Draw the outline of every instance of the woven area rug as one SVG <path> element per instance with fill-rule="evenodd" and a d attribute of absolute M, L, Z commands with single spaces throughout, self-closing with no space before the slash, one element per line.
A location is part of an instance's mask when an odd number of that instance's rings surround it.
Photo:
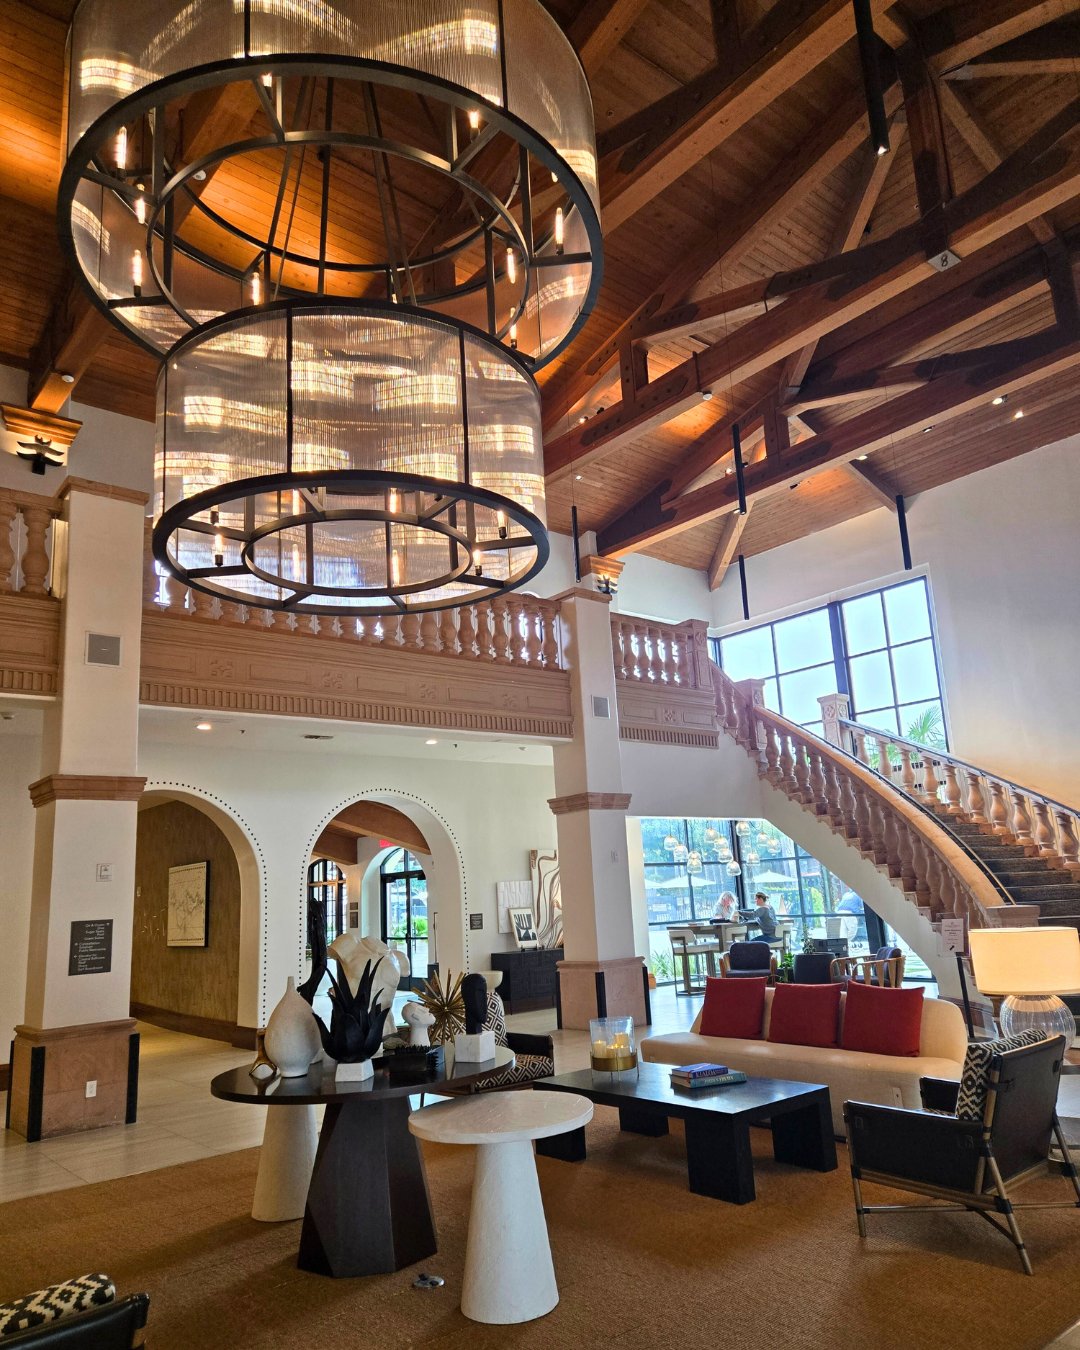
<path fill-rule="evenodd" d="M 583 1165 L 537 1160 L 562 1298 L 554 1313 L 534 1323 L 504 1328 L 470 1324 L 458 1308 L 474 1151 L 426 1146 L 425 1154 L 441 1250 L 424 1267 L 446 1277 L 442 1290 L 414 1290 L 415 1269 L 369 1279 L 334 1281 L 300 1272 L 294 1267 L 300 1222 L 266 1226 L 248 1217 L 259 1153 L 255 1150 L 0 1205 L 0 1300 L 91 1270 L 107 1271 L 123 1293 L 145 1290 L 152 1296 L 147 1344 L 153 1350 L 359 1346 L 395 1350 L 411 1347 L 616 1347 L 621 1350 L 755 1350 L 759 1348 L 913 1350 L 1037 1350 L 1080 1317 L 1080 1213 L 1074 1210 L 1032 1212 L 1023 1218 L 1036 1275 L 1023 1277 L 1011 1246 L 974 1215 L 873 1216 L 867 1243 L 857 1237 L 845 1150 L 836 1173 L 821 1175 L 774 1163 L 767 1131 L 753 1130 L 758 1201 L 740 1208 L 688 1193 L 681 1129 L 658 1140 L 619 1134 L 616 1112 L 600 1106 L 588 1131 L 590 1157 Z M 1065 1199 L 1066 1183 L 1058 1180 L 1029 1187 L 1032 1198 L 1048 1186 Z M 867 1199 L 903 1199 L 877 1189 Z"/>

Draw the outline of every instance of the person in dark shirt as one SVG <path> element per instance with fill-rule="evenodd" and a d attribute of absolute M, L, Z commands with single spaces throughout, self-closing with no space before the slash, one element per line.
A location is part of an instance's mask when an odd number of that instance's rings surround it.
<path fill-rule="evenodd" d="M 775 938 L 777 920 L 775 912 L 769 903 L 766 894 L 758 891 L 754 897 L 756 905 L 753 921 L 760 928 L 762 940 L 771 941 Z"/>

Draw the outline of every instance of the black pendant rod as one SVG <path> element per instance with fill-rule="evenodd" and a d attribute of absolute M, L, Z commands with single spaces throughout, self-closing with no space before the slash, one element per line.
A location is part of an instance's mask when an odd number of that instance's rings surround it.
<path fill-rule="evenodd" d="M 904 498 L 902 494 L 898 494 L 895 499 L 903 562 L 904 569 L 908 571 L 912 570 L 912 564 Z"/>
<path fill-rule="evenodd" d="M 736 421 L 732 426 L 732 438 L 734 465 L 738 495 L 738 507 L 740 515 L 746 515 L 748 511 L 745 487 L 744 464 L 741 443 L 741 433 L 739 425 Z"/>
<path fill-rule="evenodd" d="M 748 601 L 747 580 L 744 554 L 740 553 L 738 556 L 738 564 L 740 583 L 743 614 L 744 620 L 749 620 L 750 616 Z"/>
<path fill-rule="evenodd" d="M 874 30 L 870 0 L 852 0 L 860 61 L 869 120 L 871 144 L 876 153 L 880 155 L 887 154 L 890 148 L 888 126 L 881 79 L 878 52 L 878 40 Z"/>

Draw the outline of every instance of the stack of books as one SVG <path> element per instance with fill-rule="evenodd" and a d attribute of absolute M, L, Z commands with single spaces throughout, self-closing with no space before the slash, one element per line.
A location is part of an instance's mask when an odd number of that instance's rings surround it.
<path fill-rule="evenodd" d="M 672 1068 L 670 1081 L 675 1088 L 693 1088 L 712 1087 L 747 1082 L 746 1074 L 737 1070 L 730 1070 L 726 1065 L 704 1062 Z"/>

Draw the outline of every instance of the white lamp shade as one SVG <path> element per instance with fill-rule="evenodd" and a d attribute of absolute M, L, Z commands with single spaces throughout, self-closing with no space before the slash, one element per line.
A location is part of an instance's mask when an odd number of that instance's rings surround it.
<path fill-rule="evenodd" d="M 980 992 L 987 995 L 1030 995 L 1080 993 L 1080 932 L 1072 928 L 1044 927 L 970 930 L 969 939 L 974 979 Z"/>

